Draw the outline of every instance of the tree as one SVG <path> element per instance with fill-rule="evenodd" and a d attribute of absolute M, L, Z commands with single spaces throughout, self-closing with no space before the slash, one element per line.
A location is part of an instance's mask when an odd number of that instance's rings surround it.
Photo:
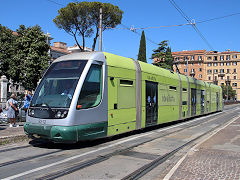
<path fill-rule="evenodd" d="M 138 56 L 138 60 L 144 62 L 148 63 L 147 62 L 146 55 L 146 45 L 145 34 L 143 30 L 142 33 L 140 43 L 139 51 Z"/>
<path fill-rule="evenodd" d="M 167 68 L 173 70 L 173 59 L 171 51 L 171 49 L 168 45 L 166 52 L 165 61 L 165 63 L 169 65 L 169 68 Z"/>
<path fill-rule="evenodd" d="M 11 75 L 10 76 L 14 83 L 19 81 L 25 89 L 32 90 L 36 88 L 38 82 L 42 72 L 48 65 L 50 58 L 48 54 L 49 46 L 46 42 L 46 37 L 38 25 L 31 27 L 26 28 L 24 25 L 20 25 L 19 29 L 17 29 L 17 33 L 15 45 L 15 54 L 10 64 L 9 70 Z"/>
<path fill-rule="evenodd" d="M 1 76 L 4 75 L 9 79 L 10 78 L 9 69 L 9 64 L 12 60 L 13 56 L 15 53 L 14 45 L 15 43 L 15 36 L 14 36 L 12 31 L 6 27 L 0 24 L 0 74 Z"/>
<path fill-rule="evenodd" d="M 155 50 L 153 50 L 154 54 L 153 52 L 151 59 L 155 59 L 155 62 L 153 64 L 160 67 L 168 69 L 171 69 L 172 71 L 173 67 L 172 68 L 173 63 L 172 56 L 169 54 L 171 54 L 171 50 L 169 46 L 168 47 L 168 42 L 169 41 L 165 40 L 158 44 L 160 46 Z"/>
<path fill-rule="evenodd" d="M 229 100 L 234 99 L 236 95 L 236 91 L 232 89 L 232 86 L 228 85 L 229 86 L 224 85 L 220 86 L 222 87 L 223 93 L 223 97 L 225 100 Z"/>
<path fill-rule="evenodd" d="M 121 22 L 123 11 L 120 10 L 118 6 L 115 6 L 109 3 L 93 2 L 77 2 L 73 3 L 69 3 L 66 7 L 62 8 L 58 11 L 58 16 L 53 20 L 59 29 L 63 29 L 69 34 L 73 36 L 77 44 L 81 51 L 84 51 L 85 45 L 85 38 L 92 36 L 95 31 L 95 36 L 93 40 L 92 50 L 94 52 L 97 39 L 99 35 L 99 14 L 100 14 L 99 10 L 101 6 L 103 11 L 102 18 L 103 16 L 102 23 L 102 28 L 104 32 L 104 30 L 113 28 L 120 24 Z M 78 40 L 78 36 L 82 36 L 82 48 Z"/>

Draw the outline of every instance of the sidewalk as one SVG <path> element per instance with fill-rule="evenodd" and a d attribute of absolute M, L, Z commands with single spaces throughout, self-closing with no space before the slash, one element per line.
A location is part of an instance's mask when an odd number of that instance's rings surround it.
<path fill-rule="evenodd" d="M 240 180 L 240 118 L 236 118 L 236 120 L 227 125 L 215 134 L 204 140 L 192 148 L 171 170 L 165 177 L 164 180 L 190 180 L 194 179 L 205 180 L 221 179 L 232 180 Z"/>
<path fill-rule="evenodd" d="M 19 127 L 14 127 L 10 128 L 8 124 L 0 124 L 0 145 L 6 144 L 11 142 L 27 139 L 27 137 L 24 132 L 23 127 L 24 122 L 18 122 Z"/>

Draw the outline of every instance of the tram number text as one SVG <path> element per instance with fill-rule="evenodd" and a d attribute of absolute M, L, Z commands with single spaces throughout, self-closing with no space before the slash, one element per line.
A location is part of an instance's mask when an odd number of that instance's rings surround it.
<path fill-rule="evenodd" d="M 38 123 L 41 124 L 46 124 L 46 120 L 38 120 Z"/>

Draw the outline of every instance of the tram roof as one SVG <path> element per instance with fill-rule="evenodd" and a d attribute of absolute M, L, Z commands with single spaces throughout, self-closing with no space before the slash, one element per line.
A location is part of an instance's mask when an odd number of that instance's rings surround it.
<path fill-rule="evenodd" d="M 56 62 L 70 60 L 93 60 L 105 62 L 105 57 L 103 53 L 101 52 L 81 52 L 77 53 L 74 53 L 62 56 L 58 58 L 53 62 Z"/>

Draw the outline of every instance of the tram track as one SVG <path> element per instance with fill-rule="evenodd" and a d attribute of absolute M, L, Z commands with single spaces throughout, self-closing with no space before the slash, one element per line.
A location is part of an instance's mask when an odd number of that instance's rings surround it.
<path fill-rule="evenodd" d="M 177 133 L 186 129 L 186 128 L 190 128 L 205 123 L 210 122 L 208 121 L 206 122 L 201 122 L 197 124 L 188 126 L 183 129 L 168 133 L 146 141 L 136 144 L 125 149 L 118 150 L 103 156 L 101 155 L 97 157 L 80 163 L 74 164 L 74 166 L 69 167 L 65 169 L 62 169 L 53 173 L 50 173 L 47 175 L 37 178 L 39 180 L 45 180 L 56 179 L 67 175 L 82 169 L 89 167 L 107 160 L 117 155 L 119 155 L 129 151 L 135 147 L 136 147 L 154 140 L 160 138 Z M 141 177 L 153 169 L 160 164 L 164 162 L 171 157 L 176 153 L 181 150 L 185 147 L 193 143 L 202 137 L 215 130 L 222 126 L 221 122 L 218 126 L 195 138 L 179 147 L 168 153 L 154 160 L 148 164 L 138 169 L 132 173 L 127 176 L 126 176 L 122 179 L 137 179 Z M 218 118 L 216 117 L 213 119 L 215 120 Z M 228 116 L 228 114 L 225 115 Z"/>
<path fill-rule="evenodd" d="M 227 112 L 223 114 L 221 113 L 209 115 L 212 117 L 210 120 L 208 120 L 209 116 L 200 117 L 200 120 L 194 121 L 188 121 L 175 125 L 172 127 L 167 127 L 166 129 L 170 129 L 171 128 L 183 126 L 182 128 L 168 133 L 163 133 L 163 134 L 147 140 L 142 141 L 144 142 L 137 143 L 133 145 L 126 148 L 121 149 L 102 156 L 102 155 L 98 156 L 95 158 L 79 163 L 75 164 L 72 166 L 58 171 L 53 173 L 49 173 L 48 175 L 41 177 L 37 178 L 40 179 L 55 179 L 77 171 L 84 168 L 89 167 L 93 165 L 107 160 L 110 158 L 130 150 L 133 148 L 149 142 L 159 138 L 162 138 L 169 135 L 183 131 L 188 128 L 194 127 L 220 118 L 221 117 L 224 119 L 233 118 L 231 117 L 238 108 L 233 108 L 235 109 L 230 109 L 224 112 Z M 15 164 L 20 162 L 24 162 L 42 157 L 47 157 L 50 155 L 64 151 L 66 151 L 61 149 L 53 152 L 50 152 L 33 156 L 26 157 L 11 161 L 5 162 L 0 164 L 0 168 L 4 166 Z M 158 130 L 151 131 L 146 134 L 154 134 L 164 131 L 165 129 L 157 129 Z M 156 159 L 153 164 L 157 164 L 162 161 L 163 156 Z M 151 168 L 151 166 L 155 166 L 150 164 L 149 163 L 148 167 L 144 167 L 147 169 Z M 181 149 L 181 148 L 178 150 L 174 150 L 171 154 L 175 153 Z M 169 155 L 166 155 L 165 158 L 170 157 Z M 0 152 L 4 152 L 7 150 L 2 150 Z M 221 124 L 221 122 L 219 126 L 223 125 Z M 29 146 L 24 146 L 27 147 Z"/>
<path fill-rule="evenodd" d="M 179 147 L 164 155 L 158 158 L 157 158 L 151 162 L 139 168 L 130 174 L 121 179 L 124 180 L 134 180 L 138 179 L 142 177 L 151 171 L 159 165 L 165 162 L 170 158 L 176 154 L 178 152 L 189 145 L 193 144 L 195 142 L 204 136 L 208 135 L 209 133 L 218 129 L 226 124 L 228 124 L 228 122 L 227 121 L 224 125 L 220 124 L 214 128 L 204 133 L 189 141 Z M 237 116 L 235 119 L 235 120 L 239 118 L 240 116 Z"/>

